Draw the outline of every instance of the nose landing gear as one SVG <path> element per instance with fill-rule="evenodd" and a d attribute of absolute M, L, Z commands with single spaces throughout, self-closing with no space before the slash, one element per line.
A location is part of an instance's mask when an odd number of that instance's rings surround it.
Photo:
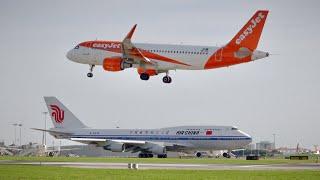
<path fill-rule="evenodd" d="M 90 65 L 89 73 L 87 73 L 87 77 L 92 78 L 93 76 L 93 72 L 92 74 L 93 70 L 93 67 L 94 69 L 95 65 Z"/>

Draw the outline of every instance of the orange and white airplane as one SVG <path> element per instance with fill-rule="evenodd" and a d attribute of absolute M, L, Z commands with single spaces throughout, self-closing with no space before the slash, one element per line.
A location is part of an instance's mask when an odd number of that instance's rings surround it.
<path fill-rule="evenodd" d="M 258 10 L 252 17 L 230 42 L 221 47 L 207 46 L 179 45 L 158 44 L 136 43 L 132 43 L 131 39 L 137 25 L 134 25 L 123 41 L 103 41 L 99 40 L 82 42 L 66 54 L 67 58 L 75 62 L 90 65 L 90 72 L 86 75 L 91 78 L 93 69 L 96 65 L 101 65 L 107 71 L 121 71 L 127 68 L 136 68 L 140 76 L 141 80 L 147 80 L 152 76 L 162 73 L 166 74 L 163 78 L 163 83 L 171 83 L 172 79 L 169 75 L 169 71 L 178 69 L 187 70 L 203 70 L 224 67 L 252 61 L 263 58 L 268 57 L 270 53 L 256 50 L 265 22 L 268 14 L 268 10 Z"/>

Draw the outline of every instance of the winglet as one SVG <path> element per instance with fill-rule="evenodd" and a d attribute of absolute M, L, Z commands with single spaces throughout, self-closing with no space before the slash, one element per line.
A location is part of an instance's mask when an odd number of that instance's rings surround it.
<path fill-rule="evenodd" d="M 125 38 L 126 39 L 131 39 L 132 36 L 136 28 L 137 24 L 135 24 Z"/>

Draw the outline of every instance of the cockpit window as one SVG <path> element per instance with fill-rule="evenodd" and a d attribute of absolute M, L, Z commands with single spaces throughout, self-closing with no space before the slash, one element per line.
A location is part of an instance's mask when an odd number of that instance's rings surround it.
<path fill-rule="evenodd" d="M 79 49 L 79 45 L 75 46 L 74 50 L 75 49 Z"/>
<path fill-rule="evenodd" d="M 238 128 L 234 127 L 232 127 L 231 130 L 238 130 Z"/>

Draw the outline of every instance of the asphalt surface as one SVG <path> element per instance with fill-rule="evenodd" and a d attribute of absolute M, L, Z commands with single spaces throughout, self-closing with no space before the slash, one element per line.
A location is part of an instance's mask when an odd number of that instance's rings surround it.
<path fill-rule="evenodd" d="M 320 163 L 292 164 L 269 164 L 257 165 L 251 164 L 253 165 L 227 164 L 167 164 L 145 163 L 138 163 L 138 168 L 141 169 L 178 169 L 201 170 L 320 170 Z M 57 166 L 65 167 L 88 168 L 112 169 L 128 169 L 128 163 L 105 163 L 83 162 L 30 162 L 8 161 L 1 161 L 0 164 L 7 164 L 34 165 Z"/>

